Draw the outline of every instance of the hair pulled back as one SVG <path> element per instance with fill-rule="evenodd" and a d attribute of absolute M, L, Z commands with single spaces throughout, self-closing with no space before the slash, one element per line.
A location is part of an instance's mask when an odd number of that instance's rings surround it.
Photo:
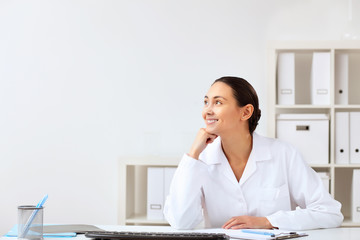
<path fill-rule="evenodd" d="M 217 82 L 221 82 L 226 84 L 230 87 L 231 87 L 233 91 L 233 95 L 236 100 L 239 107 L 242 107 L 248 104 L 249 104 L 253 105 L 254 109 L 252 115 L 249 119 L 249 130 L 250 134 L 252 134 L 256 128 L 258 124 L 258 122 L 261 116 L 261 111 L 259 108 L 259 103 L 257 94 L 255 90 L 249 82 L 242 78 L 237 77 L 225 76 L 215 80 L 213 84 Z"/>

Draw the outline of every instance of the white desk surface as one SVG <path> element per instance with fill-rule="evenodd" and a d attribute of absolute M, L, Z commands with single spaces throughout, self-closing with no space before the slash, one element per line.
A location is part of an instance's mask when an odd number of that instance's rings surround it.
<path fill-rule="evenodd" d="M 299 238 L 295 238 L 302 240 L 360 240 L 360 228 L 335 228 L 331 229 L 324 229 L 314 230 L 300 231 L 305 232 L 310 236 Z M 155 232 L 187 232 L 189 231 L 177 230 L 167 226 L 124 226 L 116 225 L 106 226 L 98 225 L 98 227 L 108 231 L 132 231 Z M 72 240 L 70 239 L 77 240 L 90 239 L 81 234 L 76 237 L 72 238 L 67 238 L 65 239 Z M 13 240 L 18 238 L 10 237 L 2 237 L 1 240 Z M 45 238 L 45 240 L 60 240 L 65 238 Z"/>

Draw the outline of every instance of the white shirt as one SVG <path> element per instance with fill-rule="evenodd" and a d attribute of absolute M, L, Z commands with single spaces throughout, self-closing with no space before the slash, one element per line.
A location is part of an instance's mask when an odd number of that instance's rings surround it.
<path fill-rule="evenodd" d="M 199 160 L 194 159 L 185 154 L 179 164 L 171 184 L 169 195 L 166 200 L 164 211 L 165 217 L 172 226 L 178 229 L 191 229 L 195 227 L 204 219 L 205 227 L 214 228 L 220 227 L 232 217 L 244 215 L 266 217 L 273 226 L 281 229 L 298 230 L 320 228 L 329 228 L 339 226 L 343 220 L 343 216 L 340 211 L 342 205 L 332 198 L 324 186 L 320 178 L 314 170 L 305 163 L 299 153 L 290 145 L 275 139 L 266 138 L 253 133 L 253 147 L 242 176 L 238 182 L 221 147 L 221 141 L 220 136 L 200 154 Z"/>

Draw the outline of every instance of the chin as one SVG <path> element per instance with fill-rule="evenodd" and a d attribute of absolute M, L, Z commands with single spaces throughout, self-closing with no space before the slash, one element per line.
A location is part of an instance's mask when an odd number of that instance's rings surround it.
<path fill-rule="evenodd" d="M 209 132 L 207 133 L 218 135 L 218 133 L 215 129 L 207 127 L 206 128 L 206 132 Z"/>

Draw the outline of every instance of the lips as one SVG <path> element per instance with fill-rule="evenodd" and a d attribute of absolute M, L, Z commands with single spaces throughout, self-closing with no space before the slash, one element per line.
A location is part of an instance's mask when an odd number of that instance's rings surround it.
<path fill-rule="evenodd" d="M 208 119 L 205 121 L 209 124 L 210 124 L 214 123 L 218 121 L 218 119 Z"/>

